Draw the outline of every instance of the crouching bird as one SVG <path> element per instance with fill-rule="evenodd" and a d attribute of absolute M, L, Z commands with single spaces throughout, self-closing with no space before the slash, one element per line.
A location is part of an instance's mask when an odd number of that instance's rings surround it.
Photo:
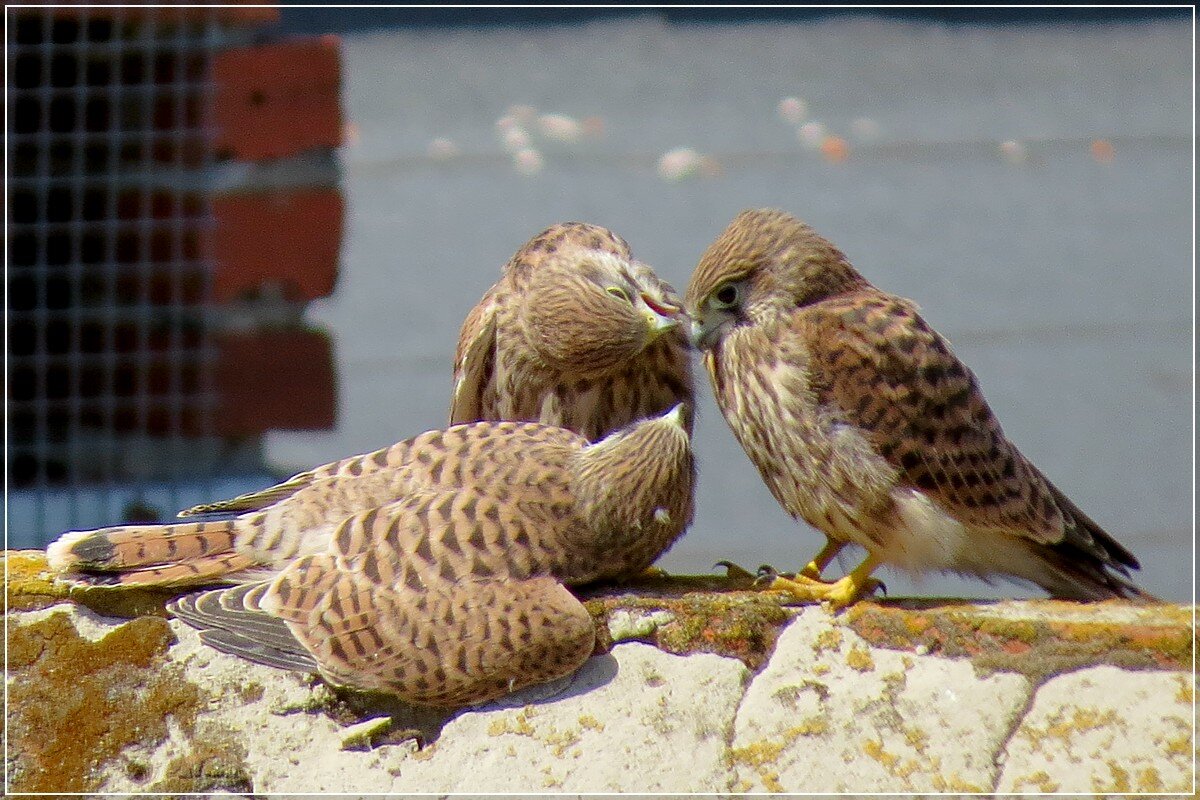
<path fill-rule="evenodd" d="M 607 228 L 580 222 L 567 222 L 550 226 L 522 246 L 504 267 L 502 276 L 485 294 L 463 322 L 455 359 L 450 424 L 500 419 L 542 422 L 574 430 L 594 442 L 640 418 L 658 416 L 681 402 L 692 407 L 693 391 L 689 344 L 681 320 L 682 304 L 670 285 L 661 280 L 648 265 L 634 259 L 626 241 Z"/>
<path fill-rule="evenodd" d="M 722 414 L 783 509 L 826 534 L 827 544 L 795 578 L 775 577 L 771 585 L 802 599 L 844 606 L 879 584 L 870 574 L 885 563 L 916 572 L 943 570 L 989 578 L 1008 577 L 1038 585 L 1055 597 L 1084 600 L 1125 597 L 1152 599 L 1129 582 L 1130 570 L 1140 566 L 1134 556 L 1066 497 L 1005 436 L 972 374 L 954 355 L 945 339 L 927 324 L 911 301 L 880 291 L 853 268 L 841 251 L 804 223 L 780 210 L 742 211 L 701 256 L 686 292 L 685 302 Z M 822 572 L 845 544 L 864 546 L 868 555 L 859 567 L 835 582 L 821 581 Z"/>
<path fill-rule="evenodd" d="M 428 432 L 390 447 L 316 468 L 263 491 L 184 511 L 179 522 L 66 533 L 48 547 L 48 560 L 63 581 L 80 586 L 193 586 L 217 583 L 235 584 L 179 599 L 169 609 L 218 649 L 276 667 L 315 671 L 335 685 L 392 693 L 413 704 L 446 707 L 478 703 L 574 672 L 593 652 L 596 632 L 587 610 L 564 586 L 635 575 L 645 569 L 682 534 L 692 519 L 694 463 L 683 405 L 641 421 L 593 443 L 561 427 L 508 421 L 465 424 Z"/>

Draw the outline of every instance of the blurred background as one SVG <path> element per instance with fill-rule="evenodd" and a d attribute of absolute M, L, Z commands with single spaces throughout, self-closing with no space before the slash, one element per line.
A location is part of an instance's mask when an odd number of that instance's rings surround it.
<path fill-rule="evenodd" d="M 298 8 L 8 10 L 8 546 L 41 546 L 66 529 L 170 517 L 180 507 L 268 485 L 280 476 L 445 425 L 459 323 L 522 243 L 555 221 L 580 220 L 610 227 L 681 291 L 701 253 L 740 209 L 773 205 L 795 213 L 837 244 L 876 286 L 913 299 L 977 375 L 1008 436 L 1075 501 L 1142 559 L 1141 586 L 1178 602 L 1193 596 L 1192 208 L 1193 122 L 1191 13 L 1185 9 L 704 10 Z M 700 478 L 695 526 L 658 562 L 669 571 L 709 572 L 718 559 L 796 569 L 818 549 L 822 537 L 781 512 L 725 425 L 698 364 Z M 1016 586 L 884 573 L 892 595 L 1037 596 Z"/>

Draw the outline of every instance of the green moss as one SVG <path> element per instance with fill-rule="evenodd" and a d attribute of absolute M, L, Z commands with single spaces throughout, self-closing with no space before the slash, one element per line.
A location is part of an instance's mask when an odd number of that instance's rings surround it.
<path fill-rule="evenodd" d="M 420 729 L 403 727 L 393 718 L 385 716 L 359 724 L 354 731 L 343 737 L 340 749 L 347 751 L 359 751 L 366 752 L 385 745 L 399 744 L 406 741 L 415 741 L 418 748 L 424 745 L 425 739 L 424 733 Z"/>
<path fill-rule="evenodd" d="M 82 792 L 100 789 L 100 768 L 133 743 L 151 747 L 168 737 L 167 718 L 173 718 L 189 733 L 200 704 L 200 690 L 184 678 L 179 667 L 165 666 L 163 656 L 175 639 L 164 619 L 152 617 L 139 619 L 120 626 L 95 643 L 80 636 L 66 613 L 54 613 L 39 621 L 9 627 L 9 667 L 13 678 L 10 685 L 9 732 L 13 758 L 10 789 L 25 792 Z"/>
<path fill-rule="evenodd" d="M 152 786 L 148 791 L 162 793 L 192 793 L 215 792 L 246 793 L 253 791 L 252 781 L 246 761 L 246 749 L 234 739 L 230 731 L 215 734 L 211 733 L 197 738 L 190 753 L 173 759 L 166 767 L 163 778 Z"/>
<path fill-rule="evenodd" d="M 846 664 L 852 669 L 859 672 L 866 672 L 874 670 L 875 666 L 873 658 L 871 657 L 869 649 L 856 645 L 851 648 L 846 657 Z"/>
<path fill-rule="evenodd" d="M 1190 627 L 1190 612 L 1175 606 L 1138 607 L 1129 605 L 1124 619 L 1113 620 L 1112 609 L 1125 610 L 1125 606 L 1104 604 L 1095 607 L 1054 601 L 1028 602 L 1028 616 L 1009 618 L 989 613 L 989 605 L 950 601 L 905 601 L 901 603 L 860 602 L 848 609 L 843 619 L 871 645 L 900 650 L 921 649 L 944 656 L 969 658 L 981 674 L 1005 671 L 1022 673 L 1037 683 L 1050 676 L 1083 667 L 1105 664 L 1132 670 L 1189 669 L 1196 636 Z"/>
<path fill-rule="evenodd" d="M 3 551 L 1 568 L 6 570 L 7 580 L 5 586 L 9 611 L 20 611 L 44 608 L 67 600 L 87 607 L 106 616 L 130 619 L 142 616 L 165 616 L 165 604 L 180 594 L 181 590 L 118 588 L 101 587 L 91 588 L 70 587 L 55 581 L 46 561 L 45 553 L 37 550 Z"/>
<path fill-rule="evenodd" d="M 814 716 L 801 721 L 798 725 L 789 728 L 781 732 L 779 738 L 761 739 L 740 747 L 728 748 L 725 753 L 726 763 L 731 767 L 743 766 L 754 770 L 765 789 L 771 792 L 783 792 L 784 788 L 779 779 L 778 760 L 783 753 L 791 747 L 802 737 L 820 736 L 827 733 L 830 727 L 827 719 L 820 716 Z M 753 785 L 746 783 L 738 790 L 743 792 L 751 789 Z"/>
<path fill-rule="evenodd" d="M 724 579 L 701 577 L 660 577 L 638 584 L 635 589 L 625 585 L 618 590 L 606 589 L 585 596 L 585 605 L 596 620 L 598 629 L 606 629 L 606 621 L 614 611 L 623 610 L 651 613 L 658 611 L 670 612 L 672 619 L 647 634 L 646 640 L 668 652 L 682 655 L 700 652 L 708 652 L 739 659 L 753 670 L 759 669 L 771 655 L 780 628 L 794 616 L 794 612 L 781 605 L 779 598 L 770 594 L 743 590 L 715 591 L 714 587 L 724 586 Z"/>
<path fill-rule="evenodd" d="M 239 689 L 239 694 L 242 700 L 248 704 L 261 700 L 265 693 L 265 688 L 259 681 L 250 681 Z"/>

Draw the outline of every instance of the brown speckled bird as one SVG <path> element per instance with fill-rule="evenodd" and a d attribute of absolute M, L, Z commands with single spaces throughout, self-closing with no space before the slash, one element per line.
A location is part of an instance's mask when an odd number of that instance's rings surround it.
<path fill-rule="evenodd" d="M 804 599 L 844 606 L 878 585 L 869 575 L 882 563 L 913 571 L 944 570 L 984 577 L 1008 577 L 1036 584 L 1056 597 L 1088 600 L 1115 597 L 1148 597 L 1127 580 L 1138 560 L 1071 502 L 1006 438 L 971 372 L 953 354 L 947 342 L 923 320 L 913 302 L 880 291 L 861 276 L 836 247 L 793 216 L 775 209 L 741 212 L 702 256 L 685 295 L 695 344 L 702 349 L 720 410 L 783 509 L 825 533 L 828 544 L 794 579 L 778 578 L 771 585 Z M 868 558 L 848 575 L 830 584 L 819 579 L 832 558 L 849 542 L 865 547 Z"/>
<path fill-rule="evenodd" d="M 525 244 L 506 265 L 501 278 L 469 313 L 462 327 L 455 360 L 451 423 L 498 419 L 534 421 L 566 427 L 593 441 L 640 418 L 657 415 L 681 402 L 692 408 L 693 384 L 686 331 L 679 324 L 682 305 L 674 291 L 647 266 L 633 259 L 627 242 L 606 228 L 570 221 L 550 227 Z"/>
<path fill-rule="evenodd" d="M 320 467 L 267 490 L 184 512 L 210 518 L 67 533 L 48 548 L 49 563 L 67 583 L 91 586 L 182 586 L 237 583 L 179 600 L 170 609 L 217 648 L 276 667 L 318 671 L 333 684 L 393 693 L 414 704 L 449 707 L 483 702 L 519 688 L 570 674 L 593 652 L 596 634 L 589 614 L 564 586 L 636 575 L 673 544 L 691 521 L 694 466 L 684 407 L 678 405 L 664 415 L 642 420 L 592 445 L 573 431 L 534 423 L 482 422 L 432 431 L 384 449 Z"/>

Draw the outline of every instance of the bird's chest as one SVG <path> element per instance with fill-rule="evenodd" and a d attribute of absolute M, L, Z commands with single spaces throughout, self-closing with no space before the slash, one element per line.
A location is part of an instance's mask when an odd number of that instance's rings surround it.
<path fill-rule="evenodd" d="M 839 531 L 842 538 L 861 539 L 860 527 L 854 520 L 862 519 L 864 510 L 879 503 L 874 490 L 877 458 L 859 432 L 842 422 L 831 408 L 821 405 L 813 388 L 807 353 L 794 343 L 781 343 L 760 331 L 738 330 L 727 337 L 720 348 L 707 354 L 705 359 L 723 414 L 735 435 L 784 510 L 825 531 Z"/>
<path fill-rule="evenodd" d="M 615 430 L 624 427 L 634 420 L 663 410 L 663 405 L 636 365 L 598 378 L 573 376 L 535 364 L 518 362 L 500 378 L 495 400 L 495 411 L 498 418 L 534 421 L 566 428 L 577 432 L 593 442 Z"/>

